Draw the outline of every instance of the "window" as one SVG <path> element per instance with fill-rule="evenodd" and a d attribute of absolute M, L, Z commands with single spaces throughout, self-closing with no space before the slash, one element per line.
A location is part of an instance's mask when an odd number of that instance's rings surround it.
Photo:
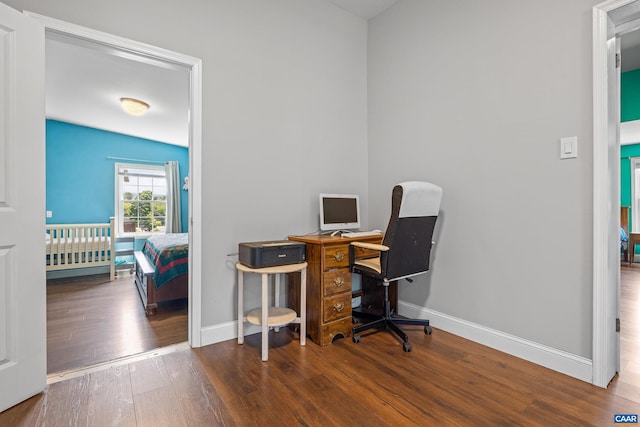
<path fill-rule="evenodd" d="M 126 233 L 165 233 L 167 186 L 164 166 L 156 166 L 116 163 L 116 201 L 117 225 L 119 234 Z"/>

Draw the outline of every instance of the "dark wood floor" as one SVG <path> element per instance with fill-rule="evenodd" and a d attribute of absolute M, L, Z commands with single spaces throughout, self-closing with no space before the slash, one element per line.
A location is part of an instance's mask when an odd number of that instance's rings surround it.
<path fill-rule="evenodd" d="M 270 332 L 269 362 L 260 361 L 260 335 L 249 336 L 242 347 L 232 340 L 196 349 L 183 350 L 92 373 L 49 385 L 44 392 L 0 414 L 0 425 L 21 426 L 43 425 L 202 426 L 286 426 L 295 425 L 318 426 L 418 426 L 479 425 L 610 426 L 615 413 L 640 413 L 640 404 L 611 392 L 438 330 L 428 337 L 418 328 L 409 333 L 414 349 L 409 353 L 403 352 L 400 343 L 384 332 L 365 336 L 358 345 L 343 339 L 323 348 L 311 342 L 301 348 L 295 334 L 284 328 L 278 333 Z"/>
<path fill-rule="evenodd" d="M 188 309 L 186 299 L 163 304 L 159 307 L 157 315 L 146 317 L 132 275 L 125 273 L 116 280 L 110 283 L 108 275 L 90 276 L 66 279 L 49 280 L 47 286 L 47 372 L 51 374 L 81 368 L 148 351 L 188 340 Z"/>
<path fill-rule="evenodd" d="M 301 348 L 296 334 L 285 328 L 278 333 L 270 332 L 269 362 L 260 362 L 260 334 L 247 337 L 243 346 L 232 340 L 196 349 L 186 349 L 110 367 L 49 385 L 44 392 L 0 414 L 0 425 L 22 426 L 61 425 L 182 426 L 218 425 L 261 426 L 305 425 L 310 426 L 404 426 L 518 425 L 563 426 L 613 426 L 613 415 L 619 413 L 640 414 L 640 393 L 631 394 L 638 356 L 631 353 L 638 346 L 623 344 L 624 365 L 621 373 L 606 390 L 436 329 L 429 337 L 419 328 L 408 328 L 414 351 L 404 353 L 399 342 L 386 333 L 364 335 L 359 345 L 342 338 L 326 348 L 309 341 Z M 623 271 L 623 282 L 640 284 L 640 265 Z M 623 315 L 623 331 L 627 322 L 638 327 L 637 318 Z M 623 297 L 637 317 L 637 301 Z M 634 328 L 629 326 L 628 340 Z"/>
<path fill-rule="evenodd" d="M 621 354 L 619 378 L 609 387 L 616 393 L 634 400 L 640 403 L 640 263 L 629 264 L 623 263 L 621 267 L 620 314 L 621 323 L 620 340 Z"/>

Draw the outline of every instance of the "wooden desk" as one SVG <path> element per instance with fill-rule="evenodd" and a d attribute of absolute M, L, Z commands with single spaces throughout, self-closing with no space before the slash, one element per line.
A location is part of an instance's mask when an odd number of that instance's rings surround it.
<path fill-rule="evenodd" d="M 349 269 L 349 243 L 355 241 L 381 243 L 382 236 L 373 236 L 357 238 L 343 238 L 338 236 L 322 235 L 309 235 L 307 236 L 289 236 L 290 240 L 306 243 L 307 279 L 307 333 L 314 342 L 322 346 L 329 345 L 337 336 L 350 337 L 352 328 L 352 278 Z M 300 300 L 296 280 L 300 280 L 300 274 L 290 274 L 288 279 L 294 281 L 290 287 L 287 300 L 291 308 L 297 311 L 296 302 Z M 370 293 L 365 290 L 367 301 L 371 299 L 377 292 Z M 369 252 L 357 249 L 358 256 L 369 253 L 376 254 L 378 252 Z M 394 299 L 391 306 L 397 304 Z M 390 293 L 395 296 L 395 292 Z"/>
<path fill-rule="evenodd" d="M 628 263 L 630 264 L 634 262 L 635 250 L 635 245 L 640 244 L 640 233 L 628 233 Z"/>

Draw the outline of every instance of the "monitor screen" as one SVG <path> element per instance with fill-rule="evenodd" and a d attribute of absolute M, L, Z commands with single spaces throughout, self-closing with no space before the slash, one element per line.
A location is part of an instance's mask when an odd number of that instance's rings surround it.
<path fill-rule="evenodd" d="M 360 229 L 359 195 L 330 194 L 320 194 L 320 229 L 324 231 L 331 230 L 339 230 Z"/>

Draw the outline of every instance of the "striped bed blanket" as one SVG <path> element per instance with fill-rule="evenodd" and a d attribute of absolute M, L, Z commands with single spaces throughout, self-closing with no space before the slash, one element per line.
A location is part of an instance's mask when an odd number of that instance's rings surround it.
<path fill-rule="evenodd" d="M 148 238 L 143 247 L 143 253 L 151 262 L 155 266 L 154 280 L 156 288 L 160 288 L 172 279 L 180 275 L 188 272 L 188 233 L 174 233 L 176 234 L 154 235 Z"/>

